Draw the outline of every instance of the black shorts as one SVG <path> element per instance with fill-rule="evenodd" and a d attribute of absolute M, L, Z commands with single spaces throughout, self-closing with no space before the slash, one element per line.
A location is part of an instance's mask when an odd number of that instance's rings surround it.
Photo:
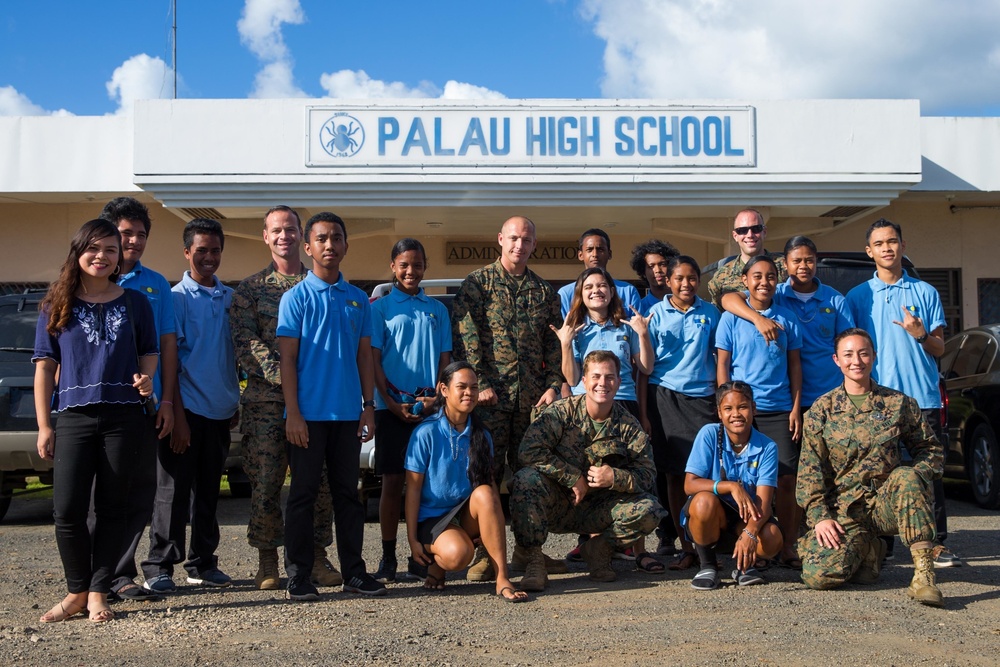
<path fill-rule="evenodd" d="M 726 522 L 725 527 L 720 535 L 716 548 L 723 551 L 730 550 L 735 547 L 736 542 L 740 536 L 741 530 L 745 523 L 741 517 L 732 496 L 728 494 L 718 496 L 725 512 Z M 682 508 L 680 522 L 683 527 L 687 540 L 694 543 L 688 527 L 690 517 L 689 509 L 692 498 L 690 495 Z M 767 522 L 778 525 L 778 521 L 772 513 Z"/>
<path fill-rule="evenodd" d="M 683 394 L 650 382 L 647 394 L 647 415 L 651 425 L 652 434 L 651 443 L 657 472 L 675 475 L 683 475 L 698 431 L 706 424 L 718 421 L 714 396 L 694 397 Z"/>
<path fill-rule="evenodd" d="M 461 502 L 446 513 L 438 516 L 429 518 L 419 522 L 417 528 L 419 542 L 424 545 L 432 545 L 443 532 L 450 525 L 460 526 L 460 514 L 463 509 L 468 504 L 468 500 Z"/>
<path fill-rule="evenodd" d="M 375 411 L 376 442 L 375 447 L 375 469 L 376 475 L 392 474 L 404 474 L 404 464 L 406 452 L 410 437 L 418 424 L 409 424 L 402 421 L 386 409 Z"/>
<path fill-rule="evenodd" d="M 776 443 L 778 451 L 778 476 L 797 475 L 800 447 L 800 443 L 793 442 L 791 432 L 789 428 L 789 418 L 790 412 L 758 412 L 755 416 L 754 427 L 763 434 Z"/>

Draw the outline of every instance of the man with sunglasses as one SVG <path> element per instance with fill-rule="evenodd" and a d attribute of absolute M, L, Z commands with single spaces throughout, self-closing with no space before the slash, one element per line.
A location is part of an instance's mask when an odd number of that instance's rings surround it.
<path fill-rule="evenodd" d="M 740 254 L 735 259 L 719 268 L 709 283 L 708 287 L 710 299 L 720 311 L 724 309 L 720 301 L 724 294 L 731 292 L 741 292 L 745 290 L 742 280 L 742 271 L 747 262 L 758 255 L 768 255 L 774 260 L 778 271 L 778 283 L 788 280 L 783 254 L 777 253 L 767 253 L 764 247 L 767 231 L 762 214 L 754 209 L 748 208 L 740 211 L 734 219 L 732 235 L 740 249 Z"/>

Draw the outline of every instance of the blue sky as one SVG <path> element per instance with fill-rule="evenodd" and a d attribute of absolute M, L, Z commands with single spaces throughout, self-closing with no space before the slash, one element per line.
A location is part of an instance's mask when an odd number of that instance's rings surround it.
<path fill-rule="evenodd" d="M 920 98 L 924 115 L 1000 115 L 1000 0 L 843 0 L 837 3 L 806 3 L 796 0 L 524 0 L 486 1 L 318 0 L 178 1 L 180 98 L 312 97 L 369 97 L 558 98 L 649 97 L 664 99 L 728 99 L 854 97 Z M 170 0 L 23 0 L 7 0 L 0 15 L 0 115 L 63 113 L 101 115 L 127 109 L 132 98 L 171 96 Z"/>

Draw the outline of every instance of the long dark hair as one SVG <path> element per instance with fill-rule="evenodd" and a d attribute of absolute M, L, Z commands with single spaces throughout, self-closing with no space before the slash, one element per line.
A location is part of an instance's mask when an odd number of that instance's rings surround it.
<path fill-rule="evenodd" d="M 69 322 L 74 297 L 81 284 L 79 258 L 91 244 L 105 238 L 113 237 L 117 240 L 119 248 L 118 263 L 114 271 L 108 278 L 109 282 L 116 283 L 123 266 L 123 257 L 121 235 L 117 227 L 111 222 L 101 217 L 87 222 L 80 228 L 71 241 L 68 254 L 57 279 L 50 286 L 46 295 L 40 304 L 40 308 L 48 312 L 49 318 L 46 329 L 51 335 L 56 336 L 66 328 Z"/>
<path fill-rule="evenodd" d="M 598 274 L 604 277 L 609 287 L 609 294 L 608 317 L 617 328 L 626 317 L 623 306 L 614 280 L 610 273 L 604 269 L 597 267 L 592 267 L 584 270 L 576 280 L 571 305 L 567 313 L 566 322 L 569 326 L 576 327 L 583 322 L 589 311 L 583 302 L 582 291 L 585 280 L 593 275 Z"/>
<path fill-rule="evenodd" d="M 484 484 L 488 485 L 494 482 L 493 459 L 486 427 L 474 412 L 467 417 L 471 422 L 471 427 L 469 457 L 469 464 L 467 472 L 468 478 L 473 488 Z M 463 370 L 469 370 L 475 374 L 475 369 L 467 361 L 453 361 L 441 371 L 437 382 L 448 386 L 456 372 Z M 434 405 L 436 409 L 443 410 L 445 402 L 443 394 L 438 392 Z"/>

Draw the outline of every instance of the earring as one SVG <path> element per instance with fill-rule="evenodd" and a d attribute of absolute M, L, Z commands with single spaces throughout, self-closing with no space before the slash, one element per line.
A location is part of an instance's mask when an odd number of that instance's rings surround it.
<path fill-rule="evenodd" d="M 120 272 L 120 265 L 118 266 L 116 266 L 112 274 L 110 275 L 114 276 L 118 276 Z"/>

